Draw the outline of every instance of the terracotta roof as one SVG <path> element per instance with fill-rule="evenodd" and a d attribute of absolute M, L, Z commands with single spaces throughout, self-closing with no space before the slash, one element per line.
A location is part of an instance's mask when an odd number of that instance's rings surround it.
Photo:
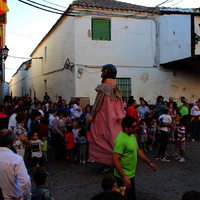
<path fill-rule="evenodd" d="M 75 0 L 77 1 L 72 1 L 74 2 L 70 5 L 73 6 L 77 6 L 85 8 L 95 8 L 106 9 L 106 10 L 110 9 L 115 10 L 128 11 L 132 11 L 143 12 L 152 13 L 153 10 L 155 14 L 156 13 L 159 12 L 159 8 L 146 7 L 133 4 L 123 2 L 114 0 Z"/>

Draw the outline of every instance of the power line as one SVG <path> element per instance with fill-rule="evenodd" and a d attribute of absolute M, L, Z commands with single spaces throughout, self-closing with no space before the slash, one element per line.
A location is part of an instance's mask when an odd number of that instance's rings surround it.
<path fill-rule="evenodd" d="M 170 6 L 173 6 L 183 1 L 184 0 L 181 0 L 176 3 Z"/>
<path fill-rule="evenodd" d="M 37 5 L 43 6 L 44 7 L 49 8 L 53 10 L 57 10 L 58 11 L 63 12 L 65 11 L 61 10 L 48 6 L 47 6 L 43 4 L 38 3 L 30 0 L 26 0 Z"/>
<path fill-rule="evenodd" d="M 153 13 L 155 9 L 162 5 L 166 3 L 172 2 L 174 0 L 165 0 L 165 1 L 157 5 L 153 8 L 151 12 Z M 150 15 L 149 13 L 148 16 Z"/>
<path fill-rule="evenodd" d="M 49 12 L 56 14 L 68 16 L 72 16 L 75 17 L 75 15 L 69 14 L 63 13 L 65 12 L 62 13 L 49 10 L 36 6 L 32 4 L 26 2 L 22 0 L 17 0 L 23 3 L 36 8 L 39 9 Z"/>
<path fill-rule="evenodd" d="M 10 57 L 20 59 L 30 59 L 28 60 L 33 59 L 42 59 L 44 57 L 20 57 L 8 55 L 8 57 Z"/>
<path fill-rule="evenodd" d="M 174 1 L 172 0 L 165 0 L 165 1 L 157 5 L 156 8 L 161 5 L 167 3 Z"/>
<path fill-rule="evenodd" d="M 10 70 L 16 70 L 18 69 L 9 68 L 5 67 L 5 69 Z"/>
<path fill-rule="evenodd" d="M 56 6 L 64 8 L 68 8 L 63 6 L 62 6 L 48 1 L 44 0 L 41 1 L 43 1 Z"/>
<path fill-rule="evenodd" d="M 8 55 L 8 57 L 10 57 L 20 59 L 32 59 L 29 57 L 20 57 Z"/>
<path fill-rule="evenodd" d="M 7 30 L 7 32 L 14 35 L 23 36 L 24 38 L 24 36 L 32 38 L 31 35 L 25 35 L 11 32 Z"/>

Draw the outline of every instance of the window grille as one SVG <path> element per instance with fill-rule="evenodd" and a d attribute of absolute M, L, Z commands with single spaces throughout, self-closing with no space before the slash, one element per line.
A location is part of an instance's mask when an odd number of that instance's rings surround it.
<path fill-rule="evenodd" d="M 116 78 L 116 84 L 120 87 L 122 94 L 122 96 L 126 98 L 127 100 L 130 95 L 131 97 L 131 78 Z"/>

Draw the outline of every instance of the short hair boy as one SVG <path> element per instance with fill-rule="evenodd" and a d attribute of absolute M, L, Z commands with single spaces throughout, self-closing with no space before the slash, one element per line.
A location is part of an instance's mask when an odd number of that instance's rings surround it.
<path fill-rule="evenodd" d="M 44 185 L 46 181 L 47 177 L 45 171 L 41 170 L 38 170 L 34 173 L 33 178 L 33 179 L 36 184 L 36 185 L 32 190 L 32 200 L 44 199 L 45 200 L 54 199 L 51 195 L 48 189 Z"/>

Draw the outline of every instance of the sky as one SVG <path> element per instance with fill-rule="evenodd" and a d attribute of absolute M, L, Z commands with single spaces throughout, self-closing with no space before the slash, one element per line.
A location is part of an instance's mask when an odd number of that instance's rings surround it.
<path fill-rule="evenodd" d="M 7 0 L 9 11 L 7 14 L 6 39 L 6 44 L 9 49 L 8 57 L 5 63 L 6 72 L 5 73 L 5 81 L 9 82 L 16 71 L 20 66 L 24 62 L 28 60 L 30 55 L 38 44 L 43 38 L 59 18 L 61 16 L 58 14 L 50 13 L 30 6 L 21 2 L 17 0 Z M 161 6 L 168 7 L 193 8 L 200 8 L 200 0 L 137 0 L 121 0 L 121 1 L 134 4 L 145 6 L 154 7 L 164 2 Z M 74 0 L 32 0 L 32 1 L 52 7 L 65 11 L 72 2 Z M 24 2 L 28 2 L 28 0 L 23 0 Z"/>

